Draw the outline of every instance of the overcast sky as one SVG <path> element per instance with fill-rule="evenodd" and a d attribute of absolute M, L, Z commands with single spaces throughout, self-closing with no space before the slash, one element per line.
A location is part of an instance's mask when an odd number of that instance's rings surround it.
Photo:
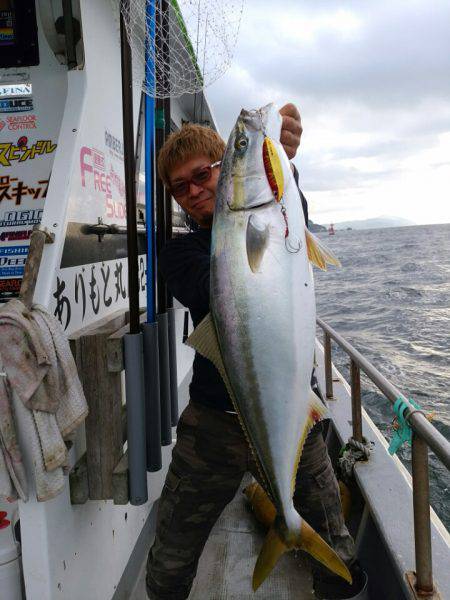
<path fill-rule="evenodd" d="M 301 186 L 309 201 L 312 219 L 322 224 L 387 215 L 403 217 L 418 223 L 450 223 L 450 4 L 449 0 L 296 0 L 271 1 L 246 0 L 232 68 L 206 91 L 222 135 L 227 137 L 241 108 L 256 108 L 274 100 L 280 105 L 290 101 L 297 105 L 301 113 L 304 131 L 300 149 L 295 161 L 301 175 Z"/>

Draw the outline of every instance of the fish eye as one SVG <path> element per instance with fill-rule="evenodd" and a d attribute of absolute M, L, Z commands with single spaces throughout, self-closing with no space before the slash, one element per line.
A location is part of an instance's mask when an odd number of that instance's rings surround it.
<path fill-rule="evenodd" d="M 237 136 L 237 137 L 234 145 L 236 150 L 240 153 L 244 153 L 246 150 L 248 146 L 248 139 L 246 135 L 245 134 L 241 134 Z"/>

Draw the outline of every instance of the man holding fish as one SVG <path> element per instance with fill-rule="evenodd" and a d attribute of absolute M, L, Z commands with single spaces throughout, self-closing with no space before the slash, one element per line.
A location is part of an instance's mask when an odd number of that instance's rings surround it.
<path fill-rule="evenodd" d="M 278 112 L 272 104 L 255 111 L 242 111 L 226 147 L 219 134 L 204 126 L 186 125 L 168 138 L 157 159 L 160 176 L 177 202 L 200 228 L 167 244 L 160 257 L 160 267 L 172 295 L 189 308 L 195 330 L 187 342 L 197 350 L 194 361 L 189 404 L 181 416 L 171 462 L 159 506 L 155 541 L 149 554 L 146 591 L 152 600 L 181 600 L 188 597 L 203 547 L 216 520 L 238 489 L 245 471 L 253 474 L 273 502 L 276 515 L 258 559 L 253 576 L 253 589 L 257 590 L 283 553 L 293 548 L 301 548 L 313 556 L 314 587 L 318 598 L 351 598 L 360 590 L 359 573 L 354 558 L 354 545 L 343 519 L 338 486 L 318 422 L 327 409 L 311 388 L 315 332 L 314 289 L 310 261 L 323 268 L 338 262 L 305 227 L 308 221 L 306 201 L 297 186 L 298 175 L 289 161 L 295 156 L 302 132 L 300 116 L 296 107 L 289 103 Z"/>

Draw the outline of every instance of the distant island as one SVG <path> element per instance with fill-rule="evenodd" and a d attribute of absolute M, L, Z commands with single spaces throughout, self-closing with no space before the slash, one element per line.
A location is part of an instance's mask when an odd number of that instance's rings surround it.
<path fill-rule="evenodd" d="M 416 223 L 404 218 L 400 217 L 381 216 L 379 217 L 362 220 L 347 221 L 334 223 L 334 229 L 337 230 L 354 229 L 358 230 L 365 229 L 370 229 L 407 226 L 415 225 Z M 316 227 L 320 227 L 320 229 L 312 229 L 312 231 L 323 231 L 327 230 L 327 227 L 315 224 L 312 224 Z"/>
<path fill-rule="evenodd" d="M 325 231 L 327 231 L 327 227 L 317 224 L 309 220 L 308 223 L 308 228 L 311 232 L 315 233 Z"/>

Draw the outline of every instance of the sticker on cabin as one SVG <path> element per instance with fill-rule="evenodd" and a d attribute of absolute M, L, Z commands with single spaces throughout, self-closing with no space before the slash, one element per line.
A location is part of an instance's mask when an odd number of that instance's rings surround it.
<path fill-rule="evenodd" d="M 22 279 L 18 278 L 10 278 L 8 279 L 0 279 L 0 298 L 8 299 L 11 297 L 15 296 L 19 293 Z"/>
<path fill-rule="evenodd" d="M 24 269 L 26 261 L 26 256 L 12 257 L 0 256 L 0 277 L 23 277 Z"/>
<path fill-rule="evenodd" d="M 117 169 L 111 161 L 107 166 L 105 158 L 105 153 L 95 148 L 82 146 L 80 150 L 80 164 L 81 184 L 83 188 L 89 188 L 93 191 L 102 195 L 105 200 L 105 217 L 122 221 L 126 220 L 125 184 Z"/>
<path fill-rule="evenodd" d="M 9 167 L 14 163 L 21 163 L 29 160 L 33 160 L 39 156 L 51 154 L 56 150 L 57 144 L 49 140 L 38 140 L 38 141 L 29 146 L 20 146 L 10 142 L 4 143 L 0 143 L 0 165 L 3 166 Z"/>
<path fill-rule="evenodd" d="M 6 117 L 6 121 L 0 119 L 0 131 L 5 128 L 10 131 L 15 131 L 32 130 L 37 128 L 37 119 L 36 115 L 32 114 L 23 115 L 11 116 Z"/>
<path fill-rule="evenodd" d="M 75 331 L 107 310 L 116 309 L 126 305 L 128 296 L 128 265 L 126 259 L 118 259 L 61 269 L 57 274 L 52 291 L 52 303 L 50 309 L 60 322 L 65 330 Z M 146 256 L 139 256 L 139 285 L 141 294 L 145 294 L 146 286 Z"/>
<path fill-rule="evenodd" d="M 2 220 L 0 220 L 0 227 L 4 228 L 7 227 L 11 227 L 28 226 L 35 225 L 40 223 L 42 218 L 43 209 L 27 209 L 21 210 L 5 211 L 2 216 Z"/>
<path fill-rule="evenodd" d="M 13 98 L 9 99 L 0 99 L 0 113 L 9 113 L 28 112 L 34 110 L 33 99 L 31 98 Z"/>
<path fill-rule="evenodd" d="M 32 83 L 18 83 L 14 84 L 0 84 L 0 98 L 11 98 L 19 96 L 28 96 L 32 95 Z"/>
<path fill-rule="evenodd" d="M 3 241 L 9 242 L 27 240 L 31 237 L 32 229 L 27 230 L 22 230 L 2 231 L 0 234 L 0 242 L 5 242 Z"/>
<path fill-rule="evenodd" d="M 105 130 L 105 146 L 109 149 L 110 153 L 120 160 L 123 160 L 124 153 L 123 142 L 119 138 L 115 136 L 107 130 Z"/>
<path fill-rule="evenodd" d="M 12 201 L 16 206 L 20 206 L 24 199 L 29 199 L 38 200 L 46 198 L 49 183 L 49 179 L 43 179 L 34 184 L 29 185 L 22 181 L 9 175 L 0 176 L 0 206 L 3 201 Z"/>
<path fill-rule="evenodd" d="M 28 255 L 28 246 L 3 246 L 5 247 L 0 247 L 0 257 L 3 256 Z"/>

